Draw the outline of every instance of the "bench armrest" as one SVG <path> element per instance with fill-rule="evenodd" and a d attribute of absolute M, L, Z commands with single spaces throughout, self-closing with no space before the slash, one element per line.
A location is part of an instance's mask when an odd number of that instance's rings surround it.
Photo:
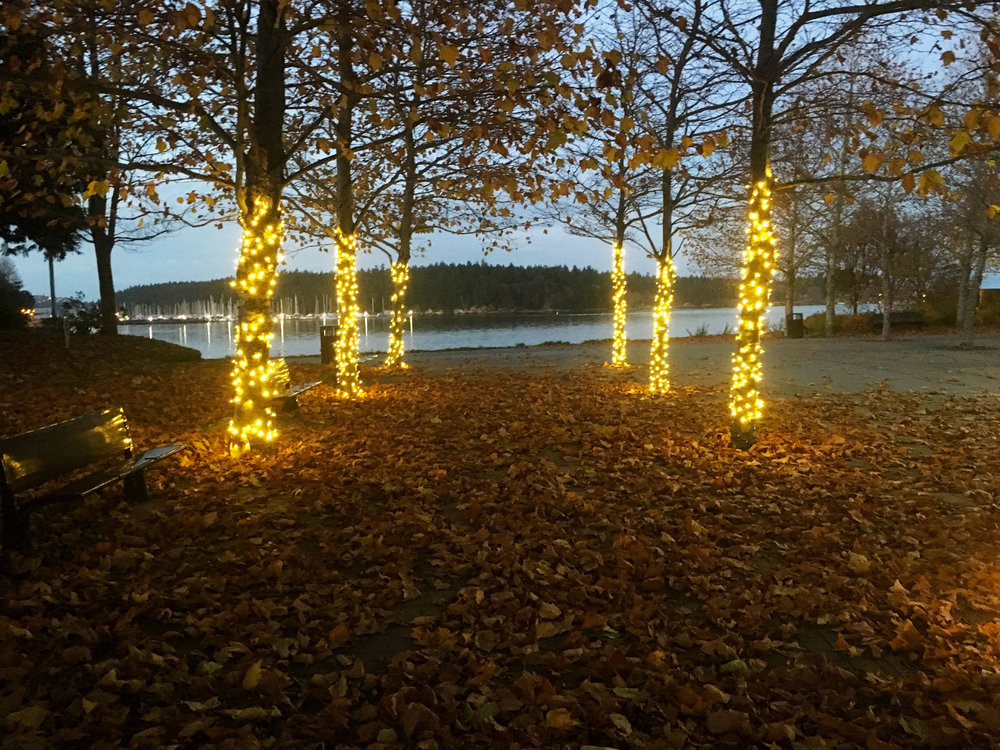
<path fill-rule="evenodd" d="M 311 381 L 299 385 L 293 386 L 290 391 L 290 396 L 295 396 L 307 391 L 320 385 L 322 381 Z"/>
<path fill-rule="evenodd" d="M 153 464 L 188 447 L 184 444 L 171 444 L 150 449 L 135 458 L 132 468 L 128 473 L 132 473 L 136 471 L 140 471 Z"/>

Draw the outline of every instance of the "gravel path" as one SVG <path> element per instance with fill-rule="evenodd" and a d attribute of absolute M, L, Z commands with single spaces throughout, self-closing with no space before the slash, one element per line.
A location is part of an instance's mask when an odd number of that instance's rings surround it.
<path fill-rule="evenodd" d="M 1000 390 L 1000 332 L 992 331 L 977 335 L 974 348 L 966 351 L 957 347 L 957 334 L 906 335 L 885 342 L 875 337 L 808 338 L 797 340 L 777 338 L 765 342 L 764 371 L 764 395 L 787 396 L 862 391 L 883 383 L 894 390 L 912 390 L 941 395 L 972 395 Z M 414 352 L 407 357 L 411 366 L 432 374 L 458 369 L 470 374 L 476 371 L 516 370 L 560 373 L 586 365 L 598 365 L 610 358 L 610 343 L 602 342 L 573 345 L 548 345 L 532 347 Z M 729 364 L 734 345 L 731 337 L 674 339 L 670 353 L 672 382 L 676 385 L 720 385 L 728 382 Z M 648 342 L 638 341 L 629 344 L 629 361 L 635 365 L 628 374 L 639 383 L 647 377 Z M 368 368 L 380 362 L 380 357 L 367 361 L 367 379 L 391 379 Z M 319 361 L 314 356 L 302 361 Z"/>

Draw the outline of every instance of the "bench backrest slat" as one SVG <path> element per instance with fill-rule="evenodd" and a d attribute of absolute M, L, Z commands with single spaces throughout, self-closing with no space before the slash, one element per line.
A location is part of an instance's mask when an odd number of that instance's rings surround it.
<path fill-rule="evenodd" d="M 0 439 L 0 465 L 2 482 L 14 493 L 33 487 L 81 468 L 118 455 L 127 455 L 132 446 L 124 413 L 122 407 L 91 414 L 19 435 Z"/>

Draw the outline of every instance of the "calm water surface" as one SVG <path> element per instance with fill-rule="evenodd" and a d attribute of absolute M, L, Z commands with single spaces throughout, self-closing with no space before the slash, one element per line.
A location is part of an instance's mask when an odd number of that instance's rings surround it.
<path fill-rule="evenodd" d="M 420 315 L 412 318 L 412 333 L 407 334 L 406 347 L 411 350 L 438 350 L 472 347 L 492 348 L 539 344 L 549 342 L 580 343 L 588 340 L 609 339 L 612 335 L 612 314 L 548 314 L 510 314 Z M 215 321 L 211 322 L 134 324 L 119 327 L 119 333 L 163 340 L 199 350 L 205 358 L 221 358 L 234 354 L 233 337 L 235 327 L 232 322 Z M 321 325 L 333 325 L 334 319 L 287 319 L 276 322 L 273 329 L 272 354 L 276 356 L 318 355 L 320 351 L 319 330 Z M 700 333 L 717 334 L 736 331 L 737 308 L 676 310 L 671 317 L 670 334 L 676 338 Z M 388 319 L 370 316 L 359 320 L 361 350 L 369 352 L 386 352 Z M 650 339 L 652 335 L 652 312 L 629 313 L 627 320 L 627 334 L 630 339 Z M 783 326 L 784 308 L 774 307 L 768 311 L 769 325 L 775 329 Z M 823 311 L 822 305 L 796 307 L 805 317 Z"/>

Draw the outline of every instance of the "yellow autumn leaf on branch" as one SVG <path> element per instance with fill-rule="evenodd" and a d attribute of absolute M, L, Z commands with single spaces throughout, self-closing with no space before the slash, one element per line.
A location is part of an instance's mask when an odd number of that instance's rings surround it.
<path fill-rule="evenodd" d="M 442 45 L 439 50 L 440 57 L 450 66 L 454 66 L 455 63 L 458 57 L 459 51 L 457 47 L 449 45 Z"/>
<path fill-rule="evenodd" d="M 702 156 L 706 158 L 712 154 L 716 147 L 715 139 L 711 136 L 706 136 L 703 140 L 700 149 Z"/>
<path fill-rule="evenodd" d="M 937 170 L 928 170 L 920 175 L 918 186 L 918 194 L 925 196 L 930 193 L 935 192 L 937 188 L 945 182 L 942 176 Z"/>
<path fill-rule="evenodd" d="M 932 126 L 940 126 L 944 125 L 945 119 L 944 114 L 940 108 L 935 105 L 928 105 L 922 113 L 922 117 Z"/>
<path fill-rule="evenodd" d="M 959 154 L 971 140 L 971 138 L 968 132 L 964 130 L 958 130 L 949 142 L 949 147 L 952 154 L 953 155 Z"/>
<path fill-rule="evenodd" d="M 680 159 L 679 151 L 674 147 L 669 149 L 660 149 L 654 157 L 652 161 L 653 165 L 662 169 L 672 169 L 677 165 Z"/>
<path fill-rule="evenodd" d="M 871 174 L 878 170 L 884 159 L 883 155 L 870 153 L 862 159 L 862 165 L 865 170 Z"/>
<path fill-rule="evenodd" d="M 138 21 L 141 27 L 146 27 L 154 21 L 155 17 L 154 12 L 148 9 L 139 10 L 138 17 Z"/>
<path fill-rule="evenodd" d="M 913 172 L 907 172 L 903 177 L 901 181 L 902 186 L 907 193 L 911 193 L 916 185 L 916 180 Z"/>
<path fill-rule="evenodd" d="M 1000 139 L 1000 116 L 988 112 L 984 117 L 986 128 L 992 138 L 996 139 Z"/>
<path fill-rule="evenodd" d="M 110 186 L 107 181 L 102 181 L 96 180 L 90 182 L 84 195 L 85 199 L 95 195 L 99 196 L 103 198 L 107 195 Z"/>

